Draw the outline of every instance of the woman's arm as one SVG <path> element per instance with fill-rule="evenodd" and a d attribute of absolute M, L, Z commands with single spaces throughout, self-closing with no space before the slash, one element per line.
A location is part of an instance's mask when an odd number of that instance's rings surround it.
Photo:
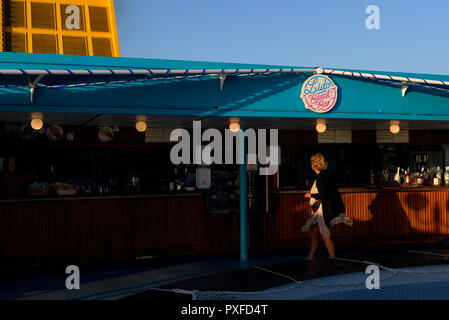
<path fill-rule="evenodd" d="M 329 196 L 329 190 L 328 185 L 329 187 L 329 182 L 326 174 L 319 174 L 317 178 L 316 185 L 318 190 L 318 194 L 312 194 L 311 197 L 317 200 L 320 200 Z"/>

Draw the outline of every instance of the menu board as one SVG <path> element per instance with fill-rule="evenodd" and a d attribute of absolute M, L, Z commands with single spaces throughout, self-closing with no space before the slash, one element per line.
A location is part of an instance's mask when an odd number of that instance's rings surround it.
<path fill-rule="evenodd" d="M 352 130 L 340 129 L 328 129 L 326 132 L 318 134 L 318 143 L 352 143 Z"/>
<path fill-rule="evenodd" d="M 318 143 L 335 143 L 335 130 L 331 129 L 328 129 L 326 132 L 322 133 L 318 133 Z"/>
<path fill-rule="evenodd" d="M 145 142 L 148 143 L 163 143 L 170 142 L 170 136 L 172 129 L 166 128 L 148 128 L 145 132 Z"/>
<path fill-rule="evenodd" d="M 352 130 L 335 130 L 335 139 L 336 143 L 352 143 Z"/>
<path fill-rule="evenodd" d="M 409 130 L 402 130 L 398 133 L 397 134 L 393 134 L 388 130 L 377 130 L 376 133 L 376 142 L 379 143 L 409 143 Z"/>
<path fill-rule="evenodd" d="M 196 187 L 201 190 L 202 189 L 209 189 L 211 186 L 211 169 L 208 167 L 198 167 L 196 170 Z"/>

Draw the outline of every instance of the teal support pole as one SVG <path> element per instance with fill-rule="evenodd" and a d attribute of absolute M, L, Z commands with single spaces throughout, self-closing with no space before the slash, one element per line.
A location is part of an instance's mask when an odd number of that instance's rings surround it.
<path fill-rule="evenodd" d="M 240 264 L 241 268 L 248 268 L 248 251 L 247 228 L 247 171 L 246 160 L 247 162 L 245 143 L 245 137 L 242 129 L 239 133 L 239 150 L 240 154 L 239 174 L 240 196 Z"/>

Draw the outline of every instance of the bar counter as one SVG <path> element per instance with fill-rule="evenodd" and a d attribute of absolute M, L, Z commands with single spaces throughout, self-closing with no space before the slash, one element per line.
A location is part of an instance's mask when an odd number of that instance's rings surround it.
<path fill-rule="evenodd" d="M 392 187 L 344 188 L 339 189 L 346 209 L 346 214 L 354 220 L 353 228 L 343 225 L 334 226 L 331 230 L 333 237 L 338 244 L 387 243 L 432 242 L 448 236 L 449 232 L 449 187 L 443 186 L 401 187 Z M 276 203 L 276 214 L 279 220 L 276 224 L 275 234 L 274 238 L 279 239 L 277 246 L 282 247 L 295 247 L 299 245 L 305 240 L 307 235 L 300 233 L 300 228 L 305 222 L 310 212 L 309 200 L 303 197 L 307 190 L 287 190 L 275 192 Z"/>
<path fill-rule="evenodd" d="M 348 188 L 339 188 L 340 193 L 355 193 L 362 192 L 360 193 L 375 192 L 407 192 L 416 191 L 420 192 L 425 191 L 439 191 L 444 190 L 449 191 L 449 186 L 416 186 L 411 187 L 401 186 L 374 186 L 372 187 Z M 282 189 L 276 193 L 286 194 L 291 193 L 306 193 L 310 190 L 302 189 L 290 189 Z"/>
<path fill-rule="evenodd" d="M 42 264 L 51 261 L 93 261 L 122 258 L 131 259 L 142 256 L 175 255 L 215 251 L 221 249 L 216 247 L 210 248 L 211 239 L 221 233 L 217 229 L 227 227 L 226 223 L 221 224 L 212 222 L 217 228 L 208 227 L 207 205 L 208 201 L 207 195 L 197 191 L 192 192 L 122 195 L 94 195 L 33 197 L 0 200 L 0 259 L 5 265 L 30 264 Z"/>
<path fill-rule="evenodd" d="M 50 201 L 65 201 L 98 200 L 125 199 L 133 199 L 156 198 L 173 198 L 195 196 L 201 196 L 203 193 L 196 191 L 194 192 L 181 192 L 159 193 L 152 193 L 130 194 L 111 194 L 95 195 L 91 195 L 83 194 L 85 195 L 62 196 L 56 194 L 42 195 L 37 196 L 5 197 L 0 197 L 0 204 L 5 203 L 37 202 Z"/>
<path fill-rule="evenodd" d="M 21 199 L 0 199 L 0 261 L 4 265 L 42 264 L 56 261 L 68 263 L 114 259 L 132 259 L 143 256 L 168 256 L 172 255 L 236 253 L 239 249 L 239 213 L 210 214 L 210 200 L 207 192 L 193 192 L 123 195 L 56 196 Z M 331 228 L 332 236 L 337 246 L 348 245 L 426 242 L 434 242 L 449 235 L 449 187 L 430 187 L 416 188 L 369 188 L 341 189 L 347 215 L 353 219 L 354 226 L 338 225 Z M 270 194 L 270 212 L 249 212 L 248 217 L 248 236 L 250 252 L 256 252 L 290 248 L 306 248 L 310 245 L 309 235 L 300 231 L 310 214 L 308 199 L 304 198 L 305 190 L 280 190 Z"/>

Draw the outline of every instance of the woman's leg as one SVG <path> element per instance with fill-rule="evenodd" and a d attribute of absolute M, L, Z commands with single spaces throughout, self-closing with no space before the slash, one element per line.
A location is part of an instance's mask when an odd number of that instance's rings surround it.
<path fill-rule="evenodd" d="M 333 258 L 335 258 L 335 249 L 333 241 L 329 238 L 322 236 L 322 238 L 324 242 L 330 257 Z"/>
<path fill-rule="evenodd" d="M 311 238 L 311 243 L 309 255 L 306 260 L 313 260 L 314 256 L 315 253 L 319 245 L 319 229 L 317 225 L 315 225 L 312 229 L 310 234 Z"/>

